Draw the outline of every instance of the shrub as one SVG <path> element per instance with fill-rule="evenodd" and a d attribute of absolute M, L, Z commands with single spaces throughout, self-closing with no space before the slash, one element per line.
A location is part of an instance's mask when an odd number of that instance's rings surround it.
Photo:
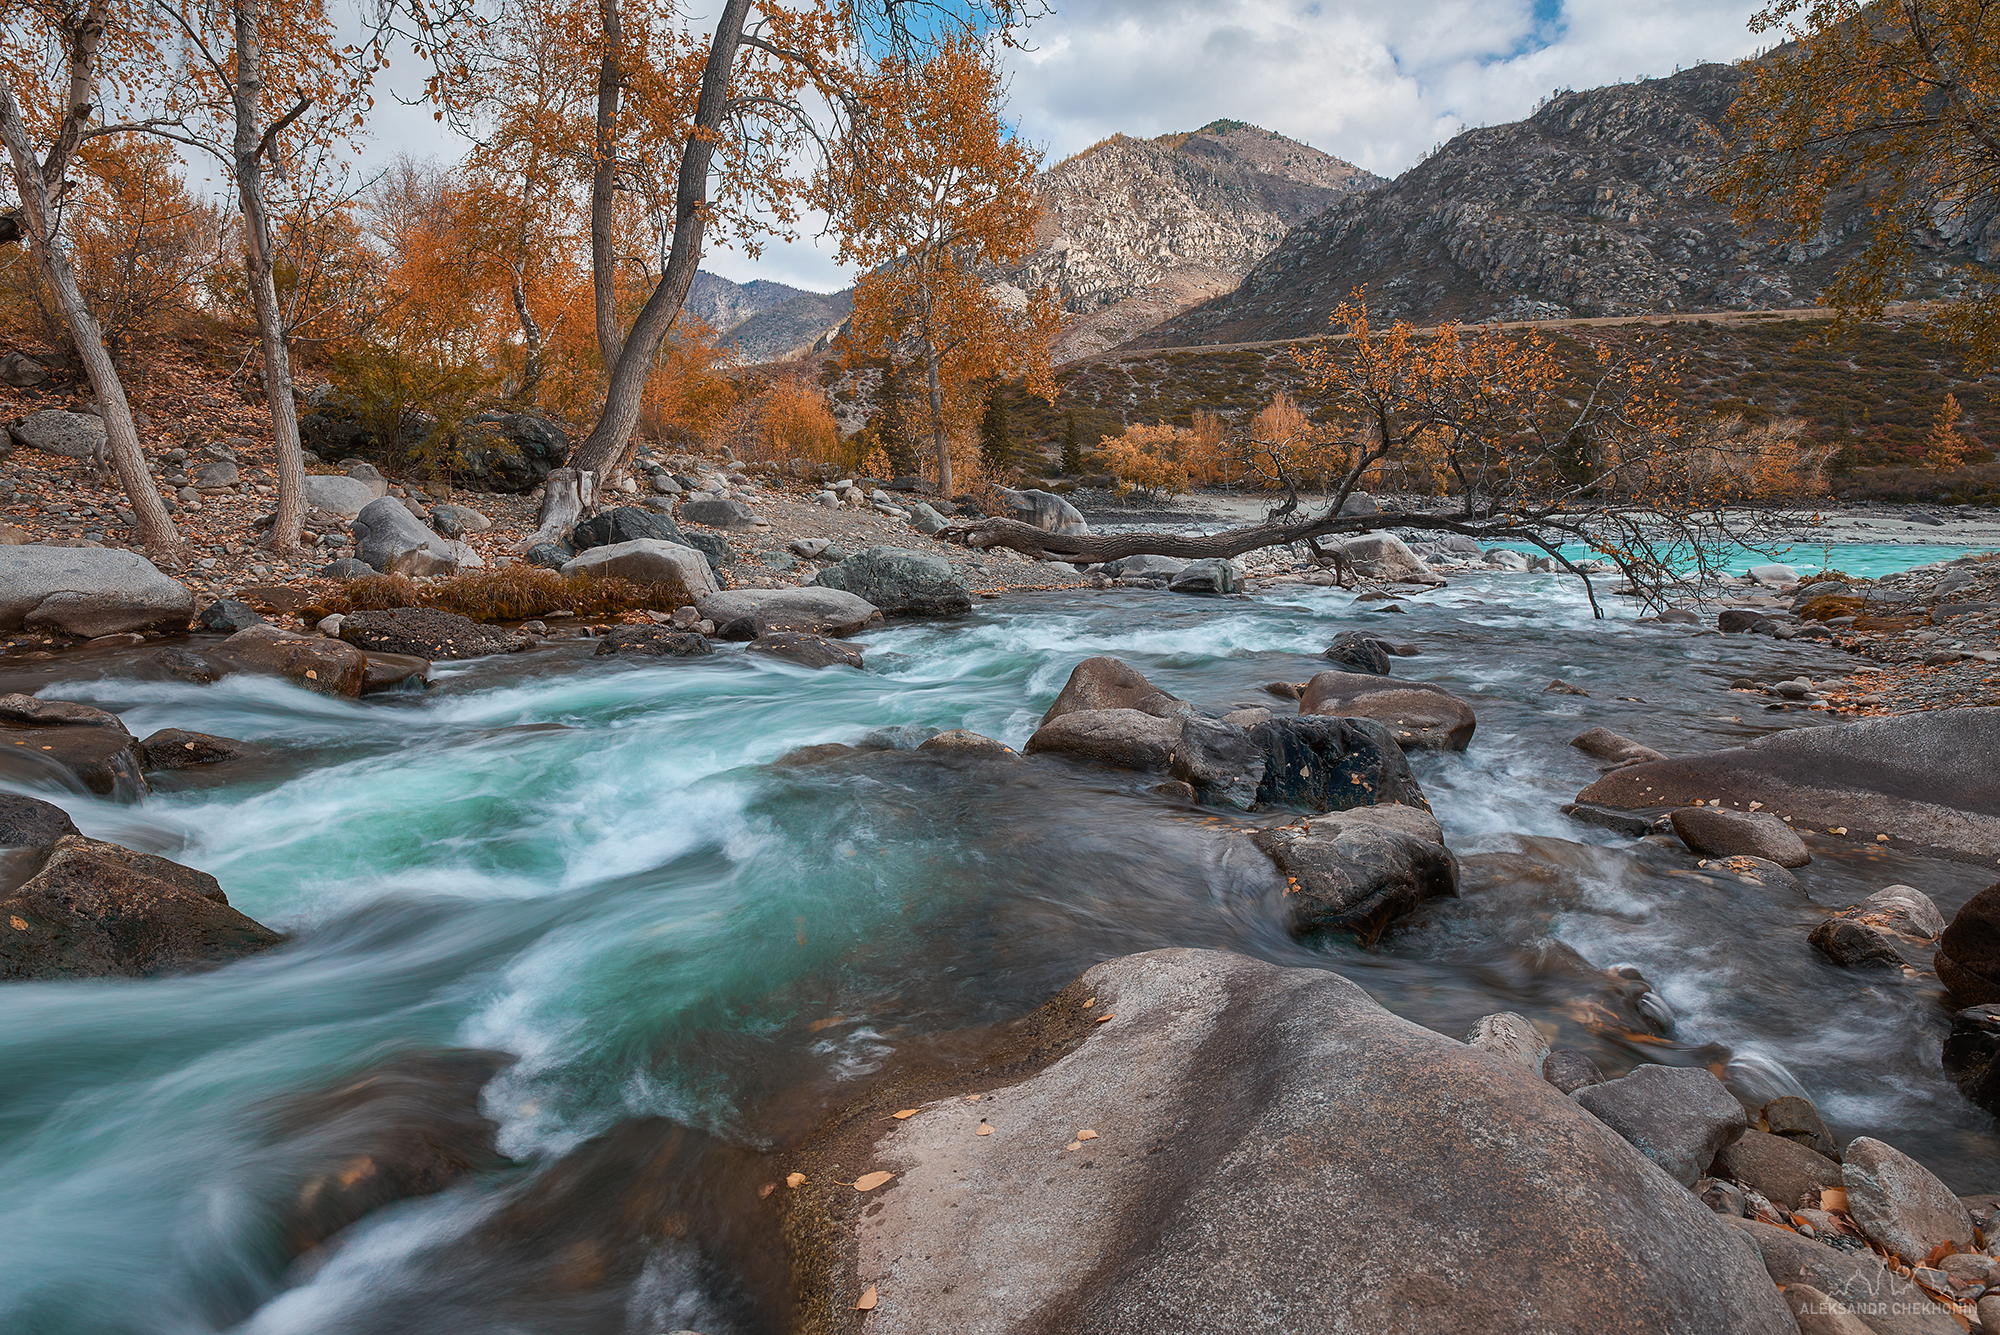
<path fill-rule="evenodd" d="M 571 575 L 519 563 L 498 569 L 465 573 L 429 583 L 397 575 L 379 575 L 341 582 L 303 611 L 311 619 L 341 613 L 408 607 L 427 607 L 460 614 L 476 621 L 521 621 L 564 610 L 581 617 L 606 617 L 649 608 L 668 610 L 656 588 L 621 579 Z"/>

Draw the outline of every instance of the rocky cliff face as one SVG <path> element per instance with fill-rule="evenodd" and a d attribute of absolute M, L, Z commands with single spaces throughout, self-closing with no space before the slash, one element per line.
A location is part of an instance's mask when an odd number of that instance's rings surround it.
<path fill-rule="evenodd" d="M 1373 312 L 1417 321 L 1556 318 L 1675 311 L 1782 309 L 1809 306 L 1834 269 L 1863 245 L 1871 218 L 1864 200 L 1843 200 L 1810 245 L 1772 234 L 1744 234 L 1707 194 L 1707 180 L 1722 158 L 1726 112 L 1743 76 L 1735 66 L 1703 65 L 1668 78 L 1562 94 L 1522 122 L 1465 132 L 1390 185 L 1341 200 L 1295 230 L 1250 272 L 1238 288 L 1132 340 L 1133 347 L 1285 339 L 1326 331 L 1329 311 L 1355 287 L 1365 287 Z M 1943 264 L 2000 259 L 2000 223 L 1987 216 L 1952 235 L 1920 237 L 1934 262 L 1912 297 L 1945 290 Z"/>
<path fill-rule="evenodd" d="M 1077 316 L 1057 347 L 1058 361 L 1103 349 L 1193 304 L 1228 290 L 1296 226 L 1346 197 L 1380 184 L 1380 177 L 1303 144 L 1240 122 L 1220 121 L 1194 132 L 1145 141 L 1116 136 L 1048 170 L 1035 184 L 1045 209 L 1040 245 L 1007 279 L 1022 288 L 1050 284 L 1063 307 Z"/>
<path fill-rule="evenodd" d="M 850 291 L 826 294 L 807 291 L 770 280 L 755 280 L 741 285 L 705 271 L 698 272 L 689 290 L 684 309 L 708 323 L 721 344 L 735 346 L 738 361 L 747 364 L 779 360 L 807 351 L 845 320 L 852 307 Z"/>

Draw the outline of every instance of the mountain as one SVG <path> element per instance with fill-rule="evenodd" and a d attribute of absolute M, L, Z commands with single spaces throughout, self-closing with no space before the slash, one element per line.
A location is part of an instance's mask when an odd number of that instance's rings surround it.
<path fill-rule="evenodd" d="M 1049 283 L 1063 308 L 1077 316 L 1057 343 L 1057 361 L 1102 350 L 1206 298 L 1229 290 L 1293 228 L 1343 199 L 1382 184 L 1380 179 L 1354 165 L 1273 132 L 1235 121 L 1216 121 L 1195 131 L 1142 140 L 1116 135 L 1066 160 L 1037 178 L 1034 188 L 1044 207 L 1038 246 L 1006 279 L 1023 289 Z"/>
<path fill-rule="evenodd" d="M 1864 245 L 1872 217 L 1863 198 L 1841 200 L 1809 245 L 1770 233 L 1744 234 L 1705 189 L 1723 154 L 1727 110 L 1745 76 L 1745 67 L 1710 63 L 1661 79 L 1560 94 L 1523 122 L 1465 131 L 1391 184 L 1340 200 L 1293 231 L 1230 291 L 1130 341 L 1132 348 L 1276 340 L 1326 332 L 1328 314 L 1354 287 L 1365 287 L 1373 315 L 1406 317 L 1418 323 L 1629 315 L 1654 312 L 1782 309 L 1809 306 L 1834 269 Z M 1990 261 L 2000 249 L 2000 224 L 1989 211 L 1955 233 L 1918 238 L 1937 262 Z M 1935 295 L 1947 290 L 1935 268 L 1910 296 Z"/>
<path fill-rule="evenodd" d="M 851 290 L 830 294 L 812 292 L 770 280 L 753 280 L 741 285 L 706 271 L 697 271 L 683 308 L 702 319 L 716 333 L 719 344 L 735 347 L 738 361 L 746 364 L 781 360 L 807 351 L 846 319 L 852 307 Z"/>

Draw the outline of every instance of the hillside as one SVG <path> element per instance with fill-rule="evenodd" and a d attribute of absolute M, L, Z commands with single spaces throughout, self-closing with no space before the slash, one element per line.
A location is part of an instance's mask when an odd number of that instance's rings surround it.
<path fill-rule="evenodd" d="M 748 364 L 781 360 L 809 350 L 846 320 L 852 304 L 849 290 L 825 295 L 769 280 L 755 280 L 741 284 L 701 270 L 690 287 L 685 308 L 708 324 L 722 344 L 735 346 L 738 361 Z"/>
<path fill-rule="evenodd" d="M 1131 346 L 1160 347 L 1298 337 L 1323 332 L 1331 309 L 1355 287 L 1365 287 L 1375 313 L 1431 322 L 1631 315 L 1645 312 L 1759 310 L 1808 306 L 1833 270 L 1860 247 L 1871 218 L 1864 200 L 1850 199 L 1834 209 L 1821 236 L 1806 246 L 1772 234 L 1744 235 L 1706 192 L 1706 182 L 1721 158 L 1725 114 L 1743 76 L 1738 66 L 1704 65 L 1667 78 L 1561 94 L 1523 122 L 1466 131 L 1390 185 L 1341 200 L 1291 233 L 1234 290 L 1131 340 Z M 1939 263 L 1991 262 L 2000 239 L 2000 220 L 1988 212 L 1959 234 L 1919 238 Z M 1908 296 L 1938 295 L 1940 270 Z"/>
<path fill-rule="evenodd" d="M 1145 140 L 1116 135 L 1060 163 L 1037 179 L 1036 191 L 1045 208 L 1040 245 L 1007 279 L 1022 288 L 1049 284 L 1065 310 L 1078 316 L 1058 342 L 1059 362 L 1099 351 L 1232 287 L 1294 227 L 1349 196 L 1382 184 L 1379 177 L 1312 147 L 1242 122 L 1218 121 L 1194 131 Z"/>

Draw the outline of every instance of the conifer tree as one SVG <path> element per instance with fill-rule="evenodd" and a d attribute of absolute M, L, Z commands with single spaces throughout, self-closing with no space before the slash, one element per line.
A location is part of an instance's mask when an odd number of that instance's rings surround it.
<path fill-rule="evenodd" d="M 993 476 L 1002 473 L 1012 464 L 1013 448 L 1005 406 L 1000 387 L 996 385 L 989 390 L 979 429 L 981 460 L 987 472 Z"/>
<path fill-rule="evenodd" d="M 918 459 L 910 437 L 904 407 L 900 372 L 896 362 L 891 359 L 885 362 L 879 391 L 880 407 L 877 429 L 878 440 L 890 462 L 894 475 L 901 476 L 913 474 L 918 470 Z"/>
<path fill-rule="evenodd" d="M 1073 476 L 1082 474 L 1083 462 L 1080 438 L 1073 412 L 1066 414 L 1061 467 L 1063 474 Z"/>

